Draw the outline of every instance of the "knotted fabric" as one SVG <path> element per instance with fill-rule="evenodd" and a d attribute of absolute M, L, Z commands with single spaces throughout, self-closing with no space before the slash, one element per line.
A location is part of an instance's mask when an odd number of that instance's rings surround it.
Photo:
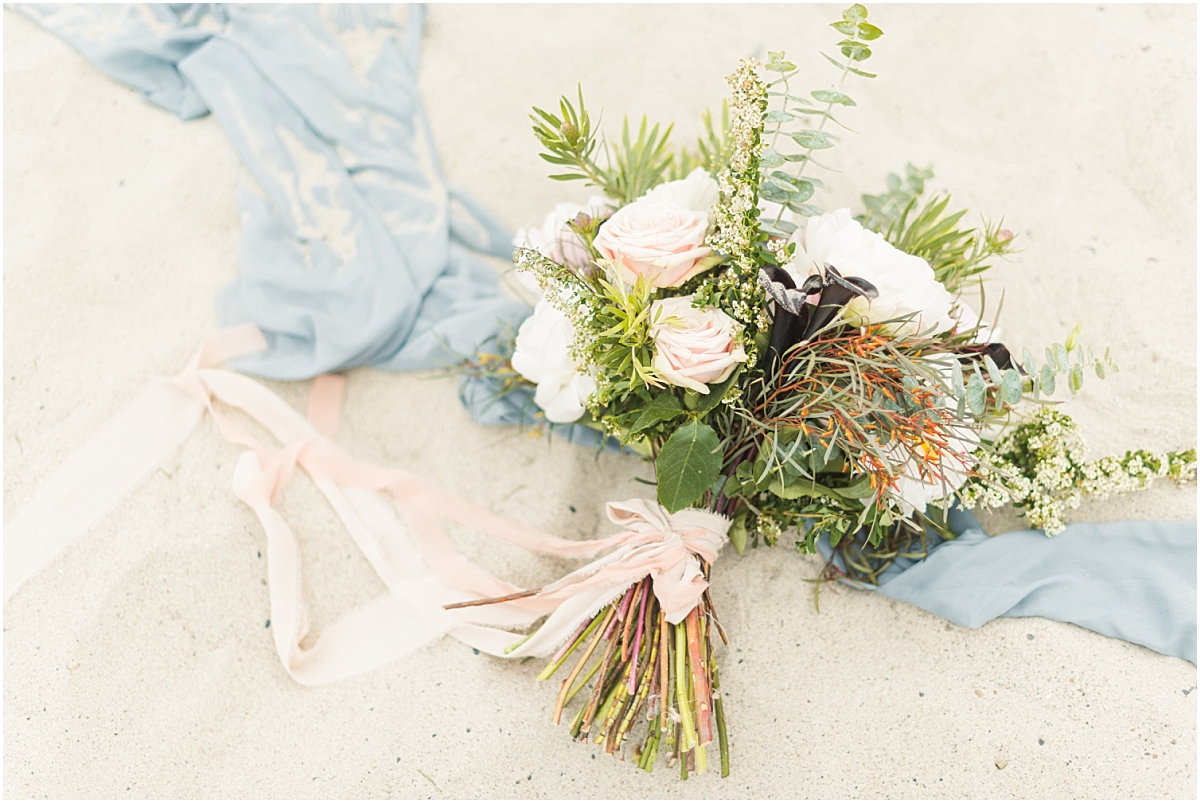
<path fill-rule="evenodd" d="M 520 657 L 549 654 L 588 618 L 647 575 L 670 622 L 679 622 L 698 603 L 707 586 L 699 561 L 713 562 L 726 539 L 727 518 L 693 509 L 670 515 L 657 503 L 642 499 L 609 504 L 608 517 L 625 531 L 592 541 L 570 541 L 493 514 L 406 471 L 359 462 L 332 442 L 344 379 L 325 375 L 314 381 L 307 418 L 255 380 L 238 373 L 211 367 L 229 356 L 249 353 L 266 345 L 256 326 L 247 325 L 210 336 L 178 376 L 157 382 L 62 469 L 8 526 L 5 538 L 6 596 L 85 529 L 183 440 L 208 410 L 226 440 L 244 448 L 233 475 L 233 490 L 257 515 L 266 533 L 271 612 L 275 644 L 286 671 L 300 683 L 313 686 L 379 667 L 447 633 L 494 656 Z M 302 600 L 301 562 L 297 538 L 273 503 L 298 466 L 312 477 L 386 586 L 388 593 L 324 630 L 311 648 L 300 647 L 309 630 Z M 606 555 L 533 594 L 506 602 L 446 610 L 443 605 L 523 593 L 520 589 L 483 571 L 457 549 L 445 528 L 447 521 L 534 551 L 561 557 L 590 557 L 611 549 Z M 283 448 L 271 452 L 216 403 L 238 409 L 267 429 Z M 527 640 L 507 628 L 527 627 L 549 613 L 546 622 Z M 377 491 L 390 493 L 396 506 L 387 505 Z"/>

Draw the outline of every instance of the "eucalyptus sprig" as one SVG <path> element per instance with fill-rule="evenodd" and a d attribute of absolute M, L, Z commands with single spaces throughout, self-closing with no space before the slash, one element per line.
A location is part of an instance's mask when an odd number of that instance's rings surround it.
<path fill-rule="evenodd" d="M 873 53 L 868 43 L 883 35 L 883 31 L 867 21 L 868 10 L 860 4 L 854 4 L 843 12 L 842 19 L 830 25 L 846 38 L 838 43 L 844 63 L 822 52 L 824 57 L 843 71 L 832 88 L 812 90 L 811 99 L 792 94 L 790 82 L 799 72 L 795 64 L 786 60 L 784 52 L 770 52 L 764 70 L 780 74 L 768 86 L 782 88 L 771 91 L 769 95 L 780 103 L 779 108 L 768 111 L 765 122 L 774 127 L 766 132 L 772 136 L 771 147 L 763 154 L 760 196 L 767 200 L 781 205 L 772 221 L 761 225 L 772 236 L 787 237 L 796 229 L 795 225 L 782 219 L 784 208 L 809 218 L 822 214 L 821 208 L 808 202 L 822 182 L 814 177 L 805 177 L 808 166 L 813 164 L 830 169 L 814 160 L 814 152 L 833 148 L 837 137 L 825 131 L 830 121 L 849 131 L 853 131 L 835 118 L 833 112 L 834 106 L 851 107 L 857 103 L 843 91 L 846 79 L 851 73 L 867 78 L 877 77 L 854 66 L 868 60 Z M 815 128 L 807 127 L 788 131 L 788 123 L 811 117 L 821 118 Z M 777 148 L 780 135 L 785 135 L 803 150 L 797 152 L 785 152 Z M 784 168 L 790 163 L 800 165 L 794 174 Z"/>

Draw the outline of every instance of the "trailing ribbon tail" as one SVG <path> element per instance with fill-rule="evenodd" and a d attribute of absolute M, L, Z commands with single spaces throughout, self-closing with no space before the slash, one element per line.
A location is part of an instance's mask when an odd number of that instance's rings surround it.
<path fill-rule="evenodd" d="M 249 324 L 215 332 L 206 339 L 180 377 L 153 382 L 119 415 L 108 423 L 90 442 L 68 460 L 4 528 L 4 594 L 7 601 L 25 581 L 87 529 L 115 503 L 135 487 L 189 435 L 204 416 L 206 402 L 189 392 L 181 378 L 201 367 L 218 364 L 230 358 L 266 349 L 266 343 L 256 326 Z"/>

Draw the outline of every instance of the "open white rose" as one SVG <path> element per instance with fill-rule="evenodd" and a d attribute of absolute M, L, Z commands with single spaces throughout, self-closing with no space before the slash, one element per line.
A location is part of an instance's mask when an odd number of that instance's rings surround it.
<path fill-rule="evenodd" d="M 952 299 L 948 291 L 936 280 L 933 270 L 925 260 L 905 253 L 891 245 L 879 234 L 865 229 L 852 218 L 847 208 L 808 219 L 807 226 L 792 236 L 798 246 L 795 257 L 787 267 L 802 280 L 830 263 L 844 276 L 858 276 L 877 287 L 878 297 L 872 300 L 854 298 L 841 313 L 850 322 L 876 323 L 917 312 L 911 321 L 897 327 L 897 331 L 909 334 L 933 328 L 935 332 L 948 331 L 956 322 L 950 315 Z"/>
<path fill-rule="evenodd" d="M 568 223 L 582 213 L 592 217 L 601 217 L 617 204 L 604 196 L 596 195 L 591 197 L 586 205 L 571 203 L 560 203 L 545 217 L 542 226 L 519 230 L 513 240 L 513 246 L 531 248 L 557 263 L 578 270 L 586 269 L 590 261 L 590 254 L 579 235 L 569 228 Z"/>
<path fill-rule="evenodd" d="M 747 357 L 743 347 L 736 342 L 738 324 L 729 316 L 718 308 L 700 310 L 692 307 L 692 295 L 657 300 L 651 306 L 651 335 L 655 341 L 656 354 L 652 364 L 670 384 L 690 389 L 705 395 L 709 394 L 708 384 L 721 382 L 728 378 L 738 364 L 745 362 Z"/>
<path fill-rule="evenodd" d="M 585 410 L 584 402 L 596 389 L 594 378 L 579 372 L 569 350 L 574 340 L 574 330 L 568 318 L 542 298 L 535 307 L 533 314 L 522 323 L 517 335 L 514 354 L 511 361 L 514 369 L 527 379 L 536 384 L 535 401 L 544 412 L 547 420 L 557 423 L 568 423 L 579 419 Z"/>
<path fill-rule="evenodd" d="M 704 245 L 709 227 L 707 213 L 687 209 L 674 201 L 659 202 L 650 200 L 638 200 L 620 209 L 601 226 L 593 244 L 602 255 L 616 263 L 622 281 L 632 285 L 642 274 L 650 277 L 655 288 L 676 287 L 714 264 L 710 248 Z"/>
<path fill-rule="evenodd" d="M 719 188 L 717 183 L 702 167 L 697 167 L 683 179 L 664 183 L 652 188 L 638 200 L 659 203 L 673 202 L 688 210 L 705 213 L 711 222 L 711 208 L 719 201 Z"/>

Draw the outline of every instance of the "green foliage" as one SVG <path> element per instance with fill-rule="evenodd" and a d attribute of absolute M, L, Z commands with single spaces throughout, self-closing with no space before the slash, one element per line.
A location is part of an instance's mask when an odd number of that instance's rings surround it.
<path fill-rule="evenodd" d="M 768 94 L 779 106 L 768 111 L 765 118 L 768 127 L 765 133 L 771 136 L 771 146 L 762 156 L 763 172 L 759 191 L 762 198 L 781 205 L 773 220 L 761 223 L 763 230 L 775 237 L 788 237 L 796 228 L 782 218 L 784 208 L 806 217 L 822 214 L 821 207 L 807 202 L 821 185 L 816 179 L 804 177 L 809 165 L 819 165 L 813 154 L 834 147 L 838 138 L 825 130 L 829 121 L 849 131 L 833 114 L 834 107 L 847 108 L 855 106 L 855 102 L 843 89 L 846 78 L 851 73 L 869 78 L 876 77 L 854 66 L 869 59 L 873 52 L 867 43 L 882 37 L 882 30 L 867 22 L 867 9 L 856 3 L 844 11 L 841 19 L 831 26 L 845 37 L 838 44 L 845 63 L 822 53 L 825 58 L 842 70 L 835 86 L 813 90 L 808 98 L 792 93 L 790 82 L 799 72 L 795 64 L 786 60 L 784 52 L 769 52 L 765 69 L 780 75 L 768 85 L 775 88 Z M 781 136 L 789 139 L 802 150 L 788 152 L 780 147 Z M 783 168 L 788 165 L 798 165 L 794 174 Z M 813 118 L 820 118 L 813 129 Z"/>
<path fill-rule="evenodd" d="M 540 154 L 542 159 L 552 164 L 568 167 L 568 172 L 550 175 L 553 180 L 583 180 L 590 186 L 598 186 L 608 195 L 623 204 L 634 200 L 662 181 L 674 158 L 669 142 L 671 126 L 662 131 L 657 123 L 651 129 L 646 118 L 642 118 L 636 139 L 631 137 L 628 117 L 624 118 L 621 141 L 611 145 L 593 130 L 580 87 L 576 105 L 565 96 L 560 98 L 558 116 L 534 106 L 531 118 L 535 135 L 546 151 Z M 594 159 L 602 140 L 606 165 L 602 168 Z"/>
<path fill-rule="evenodd" d="M 926 181 L 933 178 L 934 174 L 931 167 L 921 169 L 908 162 L 903 179 L 895 173 L 889 173 L 886 179 L 886 191 L 879 195 L 862 195 L 862 201 L 868 212 L 855 218 L 865 227 L 876 232 L 886 231 L 892 224 L 909 206 L 912 201 L 924 193 Z"/>
<path fill-rule="evenodd" d="M 723 460 L 720 440 L 713 428 L 693 418 L 677 429 L 665 443 L 655 462 L 658 500 L 669 512 L 674 513 L 695 503 L 719 478 Z"/>

